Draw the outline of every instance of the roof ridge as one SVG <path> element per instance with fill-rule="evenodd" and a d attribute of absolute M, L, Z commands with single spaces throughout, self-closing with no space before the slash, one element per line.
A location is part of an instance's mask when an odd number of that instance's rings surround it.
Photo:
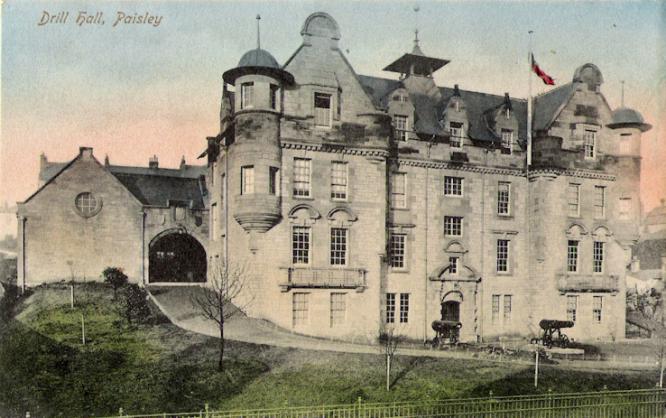
<path fill-rule="evenodd" d="M 538 94 L 535 97 L 534 95 L 534 99 L 545 96 L 558 91 L 566 87 L 569 87 L 573 85 L 573 83 L 572 82 L 568 82 L 548 91 Z"/>

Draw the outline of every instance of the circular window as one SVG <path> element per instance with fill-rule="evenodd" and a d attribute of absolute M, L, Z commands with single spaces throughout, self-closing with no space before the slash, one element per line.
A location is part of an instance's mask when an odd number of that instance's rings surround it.
<path fill-rule="evenodd" d="M 84 192 L 76 196 L 75 201 L 75 206 L 79 214 L 84 217 L 89 217 L 93 216 L 97 214 L 101 208 L 101 200 L 95 197 L 92 193 Z"/>

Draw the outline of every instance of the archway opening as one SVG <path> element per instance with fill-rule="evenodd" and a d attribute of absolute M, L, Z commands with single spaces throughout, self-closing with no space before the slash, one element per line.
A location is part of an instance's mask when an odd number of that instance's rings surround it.
<path fill-rule="evenodd" d="M 441 320 L 446 321 L 451 321 L 460 322 L 460 302 L 456 301 L 446 301 L 441 303 Z"/>
<path fill-rule="evenodd" d="M 171 233 L 158 238 L 150 245 L 149 260 L 149 283 L 161 282 L 198 283 L 206 281 L 207 262 L 205 249 L 194 237 L 185 233 Z"/>

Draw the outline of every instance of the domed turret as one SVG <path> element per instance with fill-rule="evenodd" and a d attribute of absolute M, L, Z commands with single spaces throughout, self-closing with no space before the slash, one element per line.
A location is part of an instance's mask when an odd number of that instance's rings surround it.
<path fill-rule="evenodd" d="M 226 83 L 234 84 L 239 77 L 250 74 L 263 75 L 275 78 L 285 84 L 293 84 L 294 79 L 292 75 L 281 68 L 276 59 L 267 51 L 263 49 L 257 48 L 245 53 L 241 58 L 237 66 L 227 71 L 223 74 L 223 78 Z"/>
<path fill-rule="evenodd" d="M 649 130 L 652 126 L 644 122 L 642 115 L 637 111 L 630 108 L 622 107 L 612 112 L 612 123 L 606 125 L 611 128 L 634 127 L 638 128 L 642 132 Z"/>

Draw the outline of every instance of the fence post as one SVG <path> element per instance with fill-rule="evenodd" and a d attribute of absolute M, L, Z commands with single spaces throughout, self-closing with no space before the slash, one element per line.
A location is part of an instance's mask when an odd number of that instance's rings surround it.
<path fill-rule="evenodd" d="M 208 418 L 209 416 L 209 405 L 206 401 L 205 406 L 205 417 Z"/>
<path fill-rule="evenodd" d="M 362 401 L 362 397 L 359 396 L 357 399 L 357 408 L 358 414 L 357 412 L 357 417 L 361 417 L 362 415 L 361 416 Z"/>

